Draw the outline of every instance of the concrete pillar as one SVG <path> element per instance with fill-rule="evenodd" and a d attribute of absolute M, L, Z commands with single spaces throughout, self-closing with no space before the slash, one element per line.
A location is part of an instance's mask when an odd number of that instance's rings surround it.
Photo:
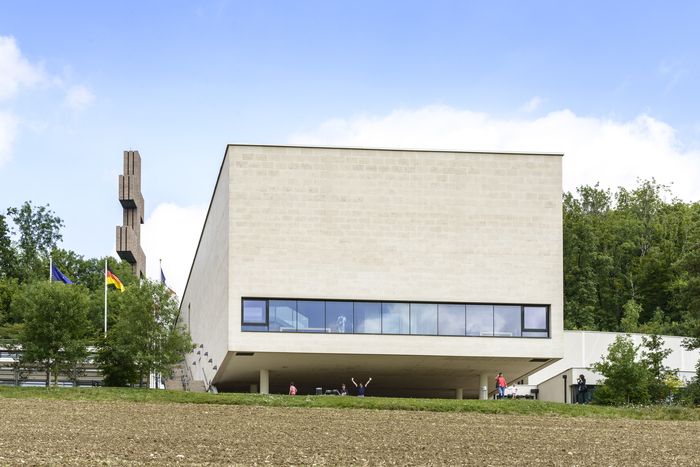
<path fill-rule="evenodd" d="M 462 400 L 463 398 L 463 388 L 456 388 L 455 391 L 455 398 L 458 400 Z"/>
<path fill-rule="evenodd" d="M 260 394 L 269 394 L 269 370 L 264 369 L 260 369 Z"/>
<path fill-rule="evenodd" d="M 479 379 L 479 399 L 482 400 L 487 400 L 488 398 L 488 374 L 480 374 Z"/>

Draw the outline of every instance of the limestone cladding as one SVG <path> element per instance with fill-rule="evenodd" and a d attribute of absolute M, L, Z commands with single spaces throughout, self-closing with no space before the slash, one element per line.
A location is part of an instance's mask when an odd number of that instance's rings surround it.
<path fill-rule="evenodd" d="M 230 145 L 228 149 L 229 230 L 230 342 L 261 338 L 240 333 L 240 297 L 269 297 L 551 304 L 552 338 L 560 340 L 562 327 L 562 193 L 561 155 L 444 152 Z"/>

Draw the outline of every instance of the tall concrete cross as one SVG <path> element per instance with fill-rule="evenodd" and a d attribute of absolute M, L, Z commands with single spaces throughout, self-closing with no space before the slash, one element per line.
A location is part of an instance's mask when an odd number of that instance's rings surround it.
<path fill-rule="evenodd" d="M 124 165 L 124 174 L 119 176 L 119 200 L 123 208 L 123 226 L 116 226 L 116 250 L 121 259 L 131 264 L 134 275 L 140 278 L 145 278 L 146 258 L 140 244 L 140 226 L 144 221 L 144 200 L 141 191 L 141 157 L 138 151 L 124 151 L 123 157 Z"/>

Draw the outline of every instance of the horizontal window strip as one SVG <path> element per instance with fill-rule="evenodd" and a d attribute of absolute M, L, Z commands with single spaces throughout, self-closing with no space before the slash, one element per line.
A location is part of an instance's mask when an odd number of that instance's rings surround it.
<path fill-rule="evenodd" d="M 550 305 L 537 304 L 505 304 L 418 302 L 351 300 L 286 299 L 250 297 L 242 299 L 241 330 L 245 332 L 264 332 L 403 335 L 520 338 L 549 338 Z"/>

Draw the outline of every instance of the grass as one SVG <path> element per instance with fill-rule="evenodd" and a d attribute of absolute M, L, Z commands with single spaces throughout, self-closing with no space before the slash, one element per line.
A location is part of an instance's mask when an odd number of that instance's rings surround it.
<path fill-rule="evenodd" d="M 466 412 L 490 414 L 608 418 L 619 418 L 653 420 L 677 420 L 700 421 L 700 408 L 671 406 L 615 407 L 588 405 L 575 405 L 526 400 L 512 400 L 494 401 L 399 398 L 369 397 L 365 398 L 330 396 L 297 396 L 226 393 L 217 394 L 125 388 L 34 388 L 0 387 L 0 398 L 24 398 L 79 401 L 114 401 L 160 403 L 214 404 L 277 407 L 319 408 L 394 410 L 443 412 Z"/>

